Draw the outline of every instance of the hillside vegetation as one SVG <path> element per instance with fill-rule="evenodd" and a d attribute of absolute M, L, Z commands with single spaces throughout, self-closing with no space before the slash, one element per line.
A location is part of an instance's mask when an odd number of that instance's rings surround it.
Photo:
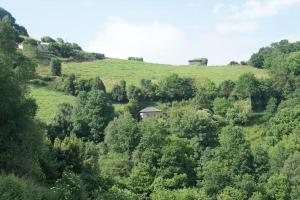
<path fill-rule="evenodd" d="M 270 78 L 264 79 L 255 73 L 232 73 L 233 77 L 225 76 L 227 69 L 238 69 L 229 67 L 209 68 L 176 67 L 148 64 L 140 64 L 128 62 L 131 67 L 113 64 L 119 60 L 105 60 L 111 64 L 98 73 L 99 63 L 92 67 L 80 67 L 81 78 L 72 73 L 73 64 L 65 65 L 61 74 L 61 59 L 52 58 L 50 63 L 52 76 L 43 76 L 35 74 L 36 62 L 16 49 L 18 31 L 13 28 L 9 18 L 5 17 L 0 21 L 0 170 L 0 200 L 299 200 L 300 190 L 300 52 L 283 52 L 283 60 L 272 59 Z M 158 112 L 150 116 L 139 116 L 139 110 L 149 105 L 162 106 L 161 110 L 147 108 Z M 103 76 L 107 80 L 114 79 L 108 89 L 102 80 Z M 116 110 L 115 104 L 124 105 L 123 109 Z M 36 118 L 37 114 L 48 123 L 44 123 Z M 146 69 L 142 69 L 144 65 L 154 65 Z M 143 81 L 136 81 L 137 74 Z M 149 68 L 158 68 L 159 73 Z M 223 77 L 216 72 L 223 71 Z M 67 44 L 61 43 L 61 48 Z"/>
<path fill-rule="evenodd" d="M 188 77 L 200 79 L 207 78 L 218 84 L 225 80 L 237 80 L 239 76 L 245 73 L 254 73 L 259 78 L 267 78 L 267 73 L 265 70 L 254 68 L 250 66 L 243 66 L 239 65 L 233 66 L 210 66 L 206 67 L 188 66 L 176 66 L 150 63 L 109 58 L 107 59 L 92 62 L 74 63 L 67 63 L 63 65 L 63 73 L 67 74 L 74 73 L 84 79 L 99 76 L 108 88 L 112 88 L 113 84 L 123 79 L 127 82 L 128 85 L 132 84 L 137 85 L 141 79 L 150 79 L 153 81 L 158 81 L 173 73 L 183 77 Z"/>
<path fill-rule="evenodd" d="M 69 74 L 73 73 L 81 79 L 88 79 L 100 76 L 108 90 L 110 91 L 114 85 L 122 80 L 126 81 L 127 85 L 139 85 L 142 78 L 143 79 L 149 79 L 155 82 L 157 82 L 170 75 L 175 73 L 183 77 L 189 77 L 197 79 L 209 79 L 218 84 L 225 80 L 237 80 L 239 76 L 245 73 L 252 73 L 259 78 L 267 78 L 268 76 L 267 71 L 263 69 L 259 69 L 249 66 L 236 65 L 232 66 L 210 66 L 206 67 L 188 66 L 179 66 L 159 64 L 148 63 L 136 61 L 131 61 L 119 59 L 107 58 L 106 59 L 92 62 L 72 63 L 67 63 L 63 64 L 62 74 Z M 48 122 L 53 118 L 58 104 L 63 103 L 67 103 L 74 102 L 72 96 L 64 94 L 65 93 L 50 90 L 44 87 L 32 87 L 31 92 L 33 96 L 37 101 L 39 108 L 37 117 L 43 121 Z M 39 66 L 37 69 L 37 74 L 46 76 L 50 74 L 50 66 Z M 120 105 L 116 104 L 120 110 Z"/>

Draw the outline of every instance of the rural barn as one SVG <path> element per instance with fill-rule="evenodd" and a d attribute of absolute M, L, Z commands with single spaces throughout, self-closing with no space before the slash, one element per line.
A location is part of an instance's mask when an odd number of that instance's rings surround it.
<path fill-rule="evenodd" d="M 153 107 L 148 107 L 146 108 L 145 108 L 139 112 L 141 119 L 145 119 L 151 117 L 152 117 L 160 113 L 162 111 L 158 109 Z"/>

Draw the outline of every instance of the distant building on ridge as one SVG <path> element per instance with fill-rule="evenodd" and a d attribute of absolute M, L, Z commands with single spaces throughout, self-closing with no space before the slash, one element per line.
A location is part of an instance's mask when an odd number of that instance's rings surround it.
<path fill-rule="evenodd" d="M 207 66 L 208 62 L 208 59 L 206 58 L 196 58 L 198 59 L 193 59 L 188 61 L 190 66 Z"/>

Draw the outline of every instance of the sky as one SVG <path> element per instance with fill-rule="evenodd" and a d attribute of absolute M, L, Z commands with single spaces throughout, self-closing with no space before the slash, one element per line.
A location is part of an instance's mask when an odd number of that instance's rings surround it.
<path fill-rule="evenodd" d="M 187 64 L 189 59 L 207 57 L 210 65 L 218 65 L 227 64 L 233 60 L 239 61 L 246 60 L 261 47 L 270 45 L 271 43 L 285 39 L 296 41 L 300 40 L 300 0 L 194 0 L 0 0 L 0 6 L 12 13 L 18 24 L 25 26 L 32 37 L 38 39 L 46 35 L 55 38 L 60 37 L 69 42 L 75 42 L 82 46 L 83 50 L 102 53 L 109 57 L 124 58 L 131 56 L 142 57 L 148 62 L 172 64 Z"/>

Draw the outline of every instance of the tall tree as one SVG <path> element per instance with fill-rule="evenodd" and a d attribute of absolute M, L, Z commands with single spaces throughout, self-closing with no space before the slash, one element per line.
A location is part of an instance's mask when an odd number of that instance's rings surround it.
<path fill-rule="evenodd" d="M 77 136 L 82 137 L 93 140 L 98 142 L 103 141 L 104 137 L 104 130 L 108 123 L 113 119 L 114 115 L 114 109 L 109 99 L 107 94 L 102 91 L 97 90 L 93 90 L 87 93 L 85 92 L 80 92 L 77 98 L 77 102 L 74 110 L 73 121 L 73 128 L 72 132 L 76 134 Z"/>

